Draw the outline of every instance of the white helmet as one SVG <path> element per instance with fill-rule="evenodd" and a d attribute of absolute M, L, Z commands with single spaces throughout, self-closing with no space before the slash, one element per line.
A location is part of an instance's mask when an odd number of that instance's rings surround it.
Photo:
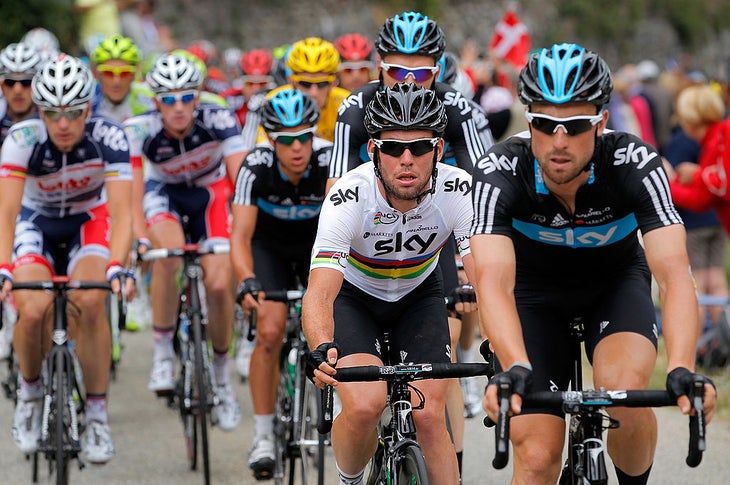
<path fill-rule="evenodd" d="M 60 51 L 59 42 L 57 37 L 53 33 L 46 29 L 41 27 L 37 27 L 28 31 L 20 41 L 36 49 L 43 60 L 47 60 L 56 56 Z"/>
<path fill-rule="evenodd" d="M 88 102 L 92 98 L 94 82 L 93 76 L 89 68 L 80 60 L 72 56 L 61 54 L 56 58 L 45 63 L 41 69 L 34 77 L 32 83 L 32 99 L 37 105 L 47 107 L 58 107 L 78 105 Z"/>
<path fill-rule="evenodd" d="M 40 68 L 42 61 L 40 56 L 36 49 L 25 43 L 13 43 L 4 48 L 0 53 L 0 77 L 16 74 L 24 74 L 32 77 Z"/>
<path fill-rule="evenodd" d="M 158 93 L 181 89 L 197 89 L 202 83 L 203 79 L 199 69 L 195 65 L 192 61 L 180 55 L 172 54 L 160 57 L 146 76 L 147 83 L 153 92 Z"/>

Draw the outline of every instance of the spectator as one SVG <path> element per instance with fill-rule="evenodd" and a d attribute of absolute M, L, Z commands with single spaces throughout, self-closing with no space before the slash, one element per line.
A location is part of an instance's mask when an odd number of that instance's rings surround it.
<path fill-rule="evenodd" d="M 121 26 L 119 16 L 119 10 L 125 9 L 136 0 L 74 0 L 74 9 L 79 16 L 79 39 L 80 45 L 84 46 L 88 52 L 99 43 L 94 41 L 95 38 L 103 39 L 112 35 L 121 33 Z"/>
<path fill-rule="evenodd" d="M 143 58 L 160 53 L 169 51 L 175 48 L 175 43 L 171 36 L 170 29 L 166 26 L 159 24 L 155 16 L 155 4 L 154 0 L 132 0 L 131 5 L 127 8 L 120 11 L 120 17 L 122 33 L 126 36 L 132 38 L 142 53 Z"/>
<path fill-rule="evenodd" d="M 652 124 L 656 143 L 656 147 L 661 154 L 671 135 L 671 126 L 670 122 L 673 111 L 673 105 L 671 93 L 664 89 L 658 81 L 661 72 L 657 64 L 651 60 L 643 60 L 636 65 L 636 72 L 640 85 L 639 94 L 647 100 L 651 113 Z"/>

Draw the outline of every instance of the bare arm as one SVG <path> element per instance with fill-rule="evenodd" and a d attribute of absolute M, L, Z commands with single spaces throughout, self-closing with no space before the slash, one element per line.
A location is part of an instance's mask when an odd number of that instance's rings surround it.
<path fill-rule="evenodd" d="M 132 183 L 132 207 L 133 231 L 134 237 L 138 239 L 146 236 L 146 222 L 143 205 L 145 186 L 142 167 L 136 167 L 132 169 L 133 178 Z"/>
<path fill-rule="evenodd" d="M 316 268 L 311 271 L 307 289 L 302 302 L 302 326 L 310 349 L 314 349 L 323 343 L 332 342 L 334 338 L 334 328 L 333 305 L 342 285 L 344 274 L 337 270 L 326 268 Z M 319 372 L 316 376 L 328 384 L 334 384 L 334 379 Z M 332 362 L 337 360 L 336 349 L 329 349 L 328 356 Z M 319 368 L 326 370 L 329 375 L 334 374 L 334 370 L 324 366 Z"/>
<path fill-rule="evenodd" d="M 230 241 L 230 254 L 231 260 L 238 282 L 255 277 L 251 242 L 255 230 L 257 218 L 258 210 L 256 206 L 232 204 L 232 223 Z M 247 312 L 258 305 L 251 295 L 247 295 L 242 303 Z"/>
<path fill-rule="evenodd" d="M 699 336 L 699 312 L 694 283 L 691 273 L 686 248 L 686 238 L 684 225 L 672 225 L 650 231 L 643 236 L 647 260 L 659 287 L 662 311 L 662 328 L 667 351 L 667 373 L 678 367 L 683 367 L 694 372 L 696 344 Z M 716 391 L 706 383 L 705 407 L 709 423 L 715 408 Z M 684 413 L 690 412 L 690 404 L 686 396 L 681 396 L 677 402 Z"/>
<path fill-rule="evenodd" d="M 229 180 L 235 185 L 237 176 L 240 168 L 246 155 L 246 152 L 239 152 L 226 156 L 224 159 Z"/>
<path fill-rule="evenodd" d="M 132 187 L 133 183 L 130 181 L 110 181 L 105 184 L 108 198 L 108 207 L 111 223 L 110 252 L 110 259 L 113 261 L 119 261 L 123 266 L 126 262 L 132 245 Z"/>
<path fill-rule="evenodd" d="M 16 178 L 2 178 L 0 181 L 0 191 L 3 195 L 0 199 L 0 264 L 7 264 L 11 261 L 14 244 L 14 236 L 16 223 L 16 219 L 20 211 L 25 180 Z M 10 282 L 6 281 L 2 288 L 0 288 L 0 301 L 4 301 L 11 290 Z"/>
<path fill-rule="evenodd" d="M 529 364 L 528 358 L 514 296 L 516 261 L 513 243 L 508 237 L 500 235 L 474 235 L 470 240 L 476 275 L 474 281 L 479 304 L 480 326 L 482 336 L 489 339 L 503 369 L 507 369 L 515 363 Z M 498 411 L 497 392 L 495 386 L 489 386 L 485 399 L 488 412 L 493 418 Z M 521 398 L 513 394 L 511 402 L 512 411 L 518 413 L 521 409 Z"/>

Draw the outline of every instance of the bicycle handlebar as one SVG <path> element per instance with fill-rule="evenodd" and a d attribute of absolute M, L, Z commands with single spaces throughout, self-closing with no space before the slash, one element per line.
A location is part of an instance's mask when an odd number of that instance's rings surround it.
<path fill-rule="evenodd" d="M 403 380 L 408 382 L 427 379 L 438 379 L 483 376 L 487 376 L 491 369 L 488 363 L 426 363 L 424 364 L 402 364 L 387 366 L 381 366 L 373 365 L 337 368 L 337 372 L 334 377 L 338 382 L 362 382 Z M 332 420 L 333 392 L 332 386 L 326 385 L 322 391 L 322 399 L 319 417 L 318 429 L 321 434 L 326 434 L 331 430 Z"/>
<path fill-rule="evenodd" d="M 620 390 L 610 391 L 596 390 L 554 392 L 548 391 L 536 392 L 525 395 L 522 406 L 560 408 L 565 414 L 576 414 L 589 410 L 596 410 L 608 407 L 659 407 L 676 405 L 667 392 L 662 390 Z M 705 416 L 703 403 L 704 393 L 704 382 L 699 380 L 694 382 L 689 397 L 696 414 L 689 416 L 689 446 L 686 463 L 690 467 L 698 466 L 706 449 L 706 437 Z M 495 437 L 495 454 L 492 464 L 495 469 L 503 469 L 509 461 L 509 416 L 511 389 L 509 383 L 503 383 L 498 390 L 499 410 L 496 424 L 488 417 L 483 420 L 486 427 L 496 426 Z"/>
<path fill-rule="evenodd" d="M 81 290 L 90 290 L 95 289 L 111 291 L 111 286 L 109 282 L 94 281 L 72 280 L 66 277 L 53 277 L 52 280 L 37 281 L 17 282 L 13 283 L 12 290 L 39 290 L 52 291 L 58 289 Z"/>
<path fill-rule="evenodd" d="M 227 243 L 218 243 L 214 244 L 187 244 L 180 248 L 165 248 L 149 249 L 138 257 L 143 261 L 150 261 L 172 257 L 183 257 L 187 255 L 200 255 L 198 256 L 213 254 L 228 254 L 230 251 L 230 245 Z"/>

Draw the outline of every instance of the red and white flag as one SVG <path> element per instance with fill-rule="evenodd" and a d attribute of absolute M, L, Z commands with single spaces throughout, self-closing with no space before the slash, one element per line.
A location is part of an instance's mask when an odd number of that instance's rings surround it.
<path fill-rule="evenodd" d="M 530 49 L 531 41 L 528 29 L 520 20 L 513 8 L 508 8 L 503 17 L 496 27 L 490 43 L 490 49 L 497 57 L 510 63 L 518 70 L 525 66 Z"/>

